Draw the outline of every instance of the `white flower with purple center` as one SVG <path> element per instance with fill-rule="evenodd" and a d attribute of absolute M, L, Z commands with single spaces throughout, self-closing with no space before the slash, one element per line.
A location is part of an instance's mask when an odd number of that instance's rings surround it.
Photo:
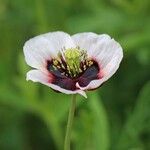
<path fill-rule="evenodd" d="M 86 97 L 85 91 L 90 90 L 96 89 L 103 83 L 111 77 L 117 70 L 119 66 L 123 56 L 123 52 L 121 47 L 119 43 L 118 43 L 108 35 L 104 34 L 99 35 L 94 33 L 89 32 L 85 33 L 80 33 L 70 36 L 69 34 L 62 32 L 50 32 L 33 38 L 26 42 L 24 46 L 24 51 L 25 59 L 28 65 L 34 68 L 27 73 L 27 80 L 31 80 L 35 82 L 39 82 L 48 86 L 57 91 L 68 94 L 74 94 L 78 93 Z"/>

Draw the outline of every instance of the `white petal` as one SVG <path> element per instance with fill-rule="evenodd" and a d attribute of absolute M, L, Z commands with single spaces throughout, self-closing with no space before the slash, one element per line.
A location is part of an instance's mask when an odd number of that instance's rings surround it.
<path fill-rule="evenodd" d="M 113 59 L 118 59 L 118 61 L 116 62 L 120 63 L 120 60 L 121 62 L 123 56 L 123 52 L 122 48 L 119 43 L 118 43 L 113 39 L 109 39 L 111 40 L 106 40 L 101 47 L 101 49 L 100 53 L 96 56 L 94 56 L 99 64 L 102 70 L 110 64 L 111 60 L 113 63 Z"/>
<path fill-rule="evenodd" d="M 107 63 L 107 66 L 102 70 L 103 76 L 103 78 L 96 80 L 91 81 L 86 87 L 81 87 L 78 82 L 76 85 L 76 87 L 82 90 L 88 90 L 97 88 L 110 78 L 117 70 L 119 67 L 122 57 L 118 58 L 119 57 L 116 57 L 110 61 L 108 65 Z"/>
<path fill-rule="evenodd" d="M 119 43 L 118 43 L 113 39 L 109 38 L 111 37 L 105 34 L 99 35 L 92 33 L 80 33 L 82 34 L 77 34 L 72 36 L 72 37 L 76 44 L 78 46 L 82 49 L 87 50 L 88 56 L 91 57 L 97 61 L 100 67 L 100 73 L 102 73 L 103 77 L 102 79 L 96 80 L 91 81 L 86 87 L 80 87 L 80 86 L 77 82 L 77 85 L 76 86 L 82 90 L 91 89 L 97 88 L 98 87 L 104 82 L 110 78 L 117 70 L 122 59 L 123 55 L 123 51 Z"/>
<path fill-rule="evenodd" d="M 111 39 L 109 35 L 104 34 L 98 35 L 94 33 L 88 32 L 90 33 L 82 33 L 73 35 L 72 38 L 77 46 L 78 46 L 82 49 L 87 50 L 88 56 L 96 59 L 102 68 L 106 66 L 110 61 L 116 53 L 120 53 L 122 50 L 121 46 L 113 39 Z"/>
<path fill-rule="evenodd" d="M 23 49 L 24 49 L 25 61 L 26 59 L 27 64 L 34 68 L 40 69 L 44 67 L 42 66 L 45 66 L 46 60 L 49 60 L 54 57 L 57 57 L 58 52 L 64 47 L 66 48 L 70 48 L 75 47 L 75 45 L 72 40 L 70 36 L 66 33 L 62 32 L 52 32 L 44 34 L 35 37 L 26 42 Z"/>
<path fill-rule="evenodd" d="M 73 91 L 64 89 L 58 86 L 51 83 L 50 82 L 51 78 L 47 75 L 49 74 L 46 74 L 39 70 L 32 70 L 28 72 L 27 75 L 27 80 L 32 80 L 34 82 L 39 82 L 50 87 L 55 90 L 66 94 L 77 94 L 77 93 L 85 97 L 86 98 L 87 98 L 86 93 L 84 91 L 80 90 Z"/>
<path fill-rule="evenodd" d="M 41 72 L 43 71 L 37 70 L 29 70 L 31 71 L 27 72 L 26 78 L 27 82 L 28 80 L 32 80 L 33 82 L 37 82 L 41 81 L 41 83 L 50 82 L 51 79 L 53 79 L 49 77 L 48 74 Z"/>
<path fill-rule="evenodd" d="M 91 32 L 86 32 L 88 33 L 81 33 L 73 35 L 72 38 L 77 46 L 79 46 L 81 49 L 86 50 L 87 50 L 87 52 L 89 56 L 89 57 L 93 57 L 98 55 L 101 51 L 102 46 L 103 48 L 103 43 L 105 43 L 105 41 L 110 40 L 111 40 L 110 36 L 109 36 L 105 34 L 103 34 L 99 35 Z"/>

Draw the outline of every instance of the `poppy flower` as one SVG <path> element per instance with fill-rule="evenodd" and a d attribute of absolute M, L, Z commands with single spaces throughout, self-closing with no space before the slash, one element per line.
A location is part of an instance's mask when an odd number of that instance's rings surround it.
<path fill-rule="evenodd" d="M 94 33 L 89 32 L 85 33 L 80 33 L 70 36 L 69 34 L 62 32 L 52 32 L 44 34 L 35 37 L 27 41 L 23 47 L 26 63 L 34 69 L 29 71 L 27 74 L 27 80 L 31 80 L 34 82 L 39 82 L 48 86 L 52 88 L 53 90 L 68 94 L 74 94 L 78 93 L 86 97 L 85 91 L 90 90 L 96 89 L 112 76 L 117 70 L 119 66 L 123 56 L 123 52 L 120 44 L 113 39 L 109 35 L 103 34 L 98 35 Z"/>

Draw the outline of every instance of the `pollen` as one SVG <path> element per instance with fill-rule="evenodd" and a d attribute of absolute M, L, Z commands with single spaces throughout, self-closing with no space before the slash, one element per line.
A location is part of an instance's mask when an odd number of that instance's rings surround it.
<path fill-rule="evenodd" d="M 58 60 L 54 59 L 56 60 L 53 60 L 53 64 L 56 66 L 58 65 Z"/>
<path fill-rule="evenodd" d="M 53 59 L 52 62 L 52 68 L 51 68 L 54 72 L 58 72 L 59 71 L 62 76 L 71 77 L 69 78 L 74 78 L 78 77 L 86 71 L 89 67 L 93 65 L 93 60 L 88 58 L 87 56 L 87 52 L 85 50 L 81 50 L 79 47 L 75 47 L 77 48 L 62 49 L 61 53 L 58 54 L 58 57 Z"/>

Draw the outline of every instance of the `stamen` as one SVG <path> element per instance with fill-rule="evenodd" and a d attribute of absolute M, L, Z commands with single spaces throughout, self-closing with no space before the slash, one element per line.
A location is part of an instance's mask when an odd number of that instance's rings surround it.
<path fill-rule="evenodd" d="M 54 59 L 56 60 L 53 60 L 53 64 L 56 66 L 58 65 L 58 60 Z"/>
<path fill-rule="evenodd" d="M 53 65 L 54 70 L 57 70 L 57 67 Z"/>
<path fill-rule="evenodd" d="M 70 74 L 74 77 L 78 75 L 78 74 L 82 72 L 80 68 L 80 65 L 81 61 L 85 60 L 86 56 L 85 53 L 86 55 L 85 51 L 79 49 L 81 48 L 77 47 L 76 48 L 72 48 L 65 50 L 64 55 L 66 62 L 69 67 L 67 68 Z"/>
<path fill-rule="evenodd" d="M 86 69 L 86 65 L 83 66 L 84 72 Z"/>
<path fill-rule="evenodd" d="M 92 59 L 88 59 L 87 54 L 85 50 L 81 50 L 80 47 L 65 49 L 65 47 L 61 49 L 61 51 L 58 55 L 58 57 L 53 59 L 52 62 L 52 66 L 47 68 L 49 68 L 49 71 L 51 71 L 55 73 L 57 71 L 59 71 L 62 76 L 71 77 L 69 78 L 74 78 L 78 77 L 86 71 L 89 67 L 93 65 L 93 61 Z"/>

